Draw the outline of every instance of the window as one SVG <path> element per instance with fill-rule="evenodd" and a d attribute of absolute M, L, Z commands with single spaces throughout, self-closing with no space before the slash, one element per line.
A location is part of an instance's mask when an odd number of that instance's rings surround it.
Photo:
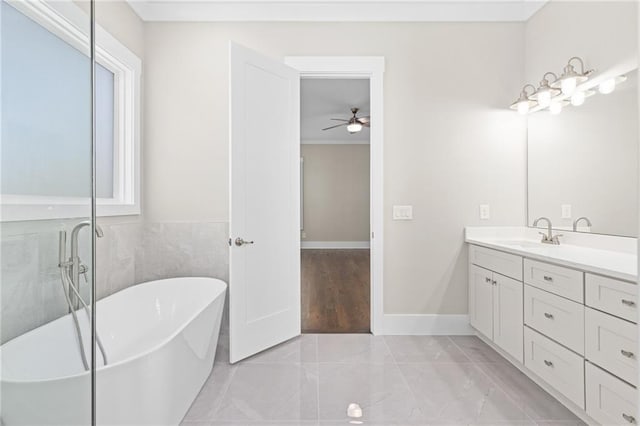
<path fill-rule="evenodd" d="M 2 197 L 2 221 L 45 219 L 87 216 L 91 190 L 91 165 L 90 66 L 87 16 L 73 2 L 51 2 L 37 1 L 9 3 L 1 0 L 2 40 L 2 140 L 0 190 Z M 96 27 L 96 69 L 95 73 L 96 139 L 96 191 L 98 216 L 140 214 L 139 158 L 139 102 L 141 61 L 128 49 L 100 27 Z"/>

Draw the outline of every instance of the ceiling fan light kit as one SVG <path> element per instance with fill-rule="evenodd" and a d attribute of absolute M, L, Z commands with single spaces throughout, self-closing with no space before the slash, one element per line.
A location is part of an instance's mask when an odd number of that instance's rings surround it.
<path fill-rule="evenodd" d="M 347 125 L 347 131 L 352 134 L 356 133 L 361 131 L 363 127 L 362 124 L 358 123 L 359 122 L 355 122 Z"/>
<path fill-rule="evenodd" d="M 559 114 L 566 105 L 579 106 L 585 104 L 585 99 L 596 94 L 596 86 L 600 94 L 607 94 L 615 90 L 616 85 L 626 80 L 626 76 L 622 75 L 614 76 L 599 76 L 598 81 L 592 79 L 593 69 L 586 69 L 582 58 L 576 56 L 569 59 L 562 72 L 559 76 L 552 72 L 545 72 L 537 88 L 530 84 L 526 84 L 523 88 L 518 99 L 511 104 L 510 108 L 523 115 L 546 109 L 553 114 Z M 579 71 L 575 67 L 579 65 Z"/>
<path fill-rule="evenodd" d="M 359 108 L 355 108 L 351 108 L 352 117 L 349 119 L 345 119 L 333 118 L 330 120 L 338 121 L 342 121 L 343 123 L 322 129 L 324 131 L 344 126 L 346 126 L 347 131 L 351 134 L 359 133 L 364 127 L 370 127 L 370 117 L 368 116 L 358 117 L 357 115 Z"/>

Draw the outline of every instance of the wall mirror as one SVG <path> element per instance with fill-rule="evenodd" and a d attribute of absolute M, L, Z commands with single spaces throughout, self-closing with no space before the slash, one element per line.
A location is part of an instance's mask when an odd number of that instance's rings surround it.
<path fill-rule="evenodd" d="M 584 104 L 579 106 L 568 105 L 558 114 L 542 111 L 528 115 L 528 225 L 532 226 L 535 219 L 542 216 L 548 217 L 556 229 L 570 231 L 576 226 L 576 231 L 634 237 L 638 237 L 638 176 L 639 150 L 637 69 L 626 74 L 627 80 L 619 84 L 613 92 L 606 95 L 599 93 L 587 98 Z"/>

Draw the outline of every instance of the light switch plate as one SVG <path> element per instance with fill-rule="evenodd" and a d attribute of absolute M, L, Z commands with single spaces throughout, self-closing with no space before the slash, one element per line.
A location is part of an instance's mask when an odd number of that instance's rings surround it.
<path fill-rule="evenodd" d="M 561 204 L 562 218 L 563 219 L 571 219 L 572 217 L 572 205 L 568 204 L 563 204 L 562 206 Z"/>
<path fill-rule="evenodd" d="M 412 205 L 393 205 L 393 220 L 412 220 L 413 218 Z"/>
<path fill-rule="evenodd" d="M 489 220 L 490 218 L 490 205 L 488 204 L 483 204 L 479 206 L 479 212 L 481 221 L 482 220 Z"/>

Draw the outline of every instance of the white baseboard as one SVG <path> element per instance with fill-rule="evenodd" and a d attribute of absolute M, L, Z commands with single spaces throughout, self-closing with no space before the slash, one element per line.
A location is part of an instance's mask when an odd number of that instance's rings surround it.
<path fill-rule="evenodd" d="M 475 333 L 469 324 L 469 319 L 467 314 L 459 315 L 421 314 L 385 314 L 383 320 L 383 335 L 474 335 Z"/>
<path fill-rule="evenodd" d="M 370 241 L 301 241 L 301 249 L 370 249 Z"/>

